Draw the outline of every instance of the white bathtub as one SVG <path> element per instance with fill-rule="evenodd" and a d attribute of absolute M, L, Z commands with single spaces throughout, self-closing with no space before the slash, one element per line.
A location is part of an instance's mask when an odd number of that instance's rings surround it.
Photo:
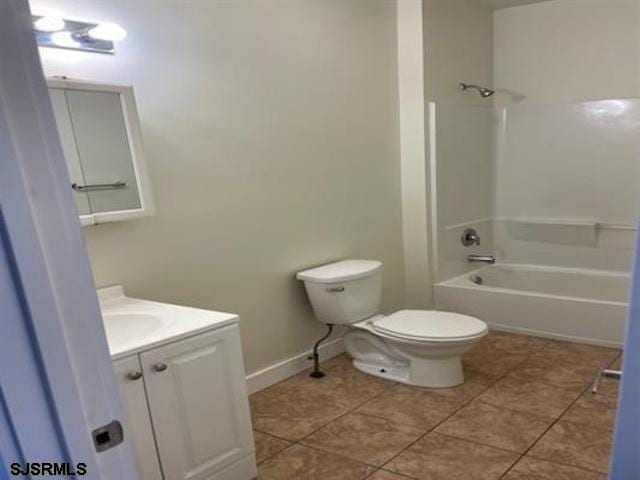
<path fill-rule="evenodd" d="M 629 275 L 617 272 L 529 265 L 497 264 L 436 284 L 434 290 L 436 308 L 459 312 L 480 318 L 496 329 L 607 346 L 620 346 L 623 340 L 628 302 Z M 482 283 L 474 283 L 478 276 Z"/>

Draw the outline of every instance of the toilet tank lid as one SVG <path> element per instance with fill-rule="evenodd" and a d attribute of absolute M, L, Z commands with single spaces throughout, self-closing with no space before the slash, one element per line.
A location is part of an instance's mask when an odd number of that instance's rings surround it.
<path fill-rule="evenodd" d="M 334 283 L 357 279 L 369 276 L 381 269 L 382 265 L 381 261 L 371 260 L 364 260 L 350 259 L 332 263 L 314 268 L 299 272 L 296 276 L 297 280 L 307 281 L 315 283 Z"/>

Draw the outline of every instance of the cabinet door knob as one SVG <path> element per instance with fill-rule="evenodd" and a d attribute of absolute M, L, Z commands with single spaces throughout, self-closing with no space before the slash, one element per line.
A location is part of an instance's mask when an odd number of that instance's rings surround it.
<path fill-rule="evenodd" d="M 142 372 L 138 371 L 132 371 L 127 374 L 127 378 L 134 381 L 140 379 L 142 376 Z"/>
<path fill-rule="evenodd" d="M 153 369 L 157 372 L 162 372 L 166 370 L 168 368 L 166 364 L 164 363 L 158 363 L 153 366 Z"/>

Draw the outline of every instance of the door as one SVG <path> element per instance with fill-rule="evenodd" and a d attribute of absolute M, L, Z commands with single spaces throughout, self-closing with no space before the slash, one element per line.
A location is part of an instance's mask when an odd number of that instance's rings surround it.
<path fill-rule="evenodd" d="M 630 305 L 628 315 L 623 355 L 622 367 L 623 373 L 614 438 L 613 452 L 611 457 L 610 480 L 627 480 L 640 478 L 640 332 L 640 235 L 636 233 L 636 242 L 632 278 Z"/>
<path fill-rule="evenodd" d="M 49 89 L 49 93 L 65 159 L 70 177 L 70 189 L 72 184 L 82 185 L 86 184 L 82 170 L 82 168 L 76 145 L 73 127 L 67 104 L 66 96 L 63 89 Z M 74 191 L 74 197 L 79 215 L 87 215 L 91 213 L 88 195 L 86 192 Z"/>
<path fill-rule="evenodd" d="M 106 425 L 117 425 L 122 416 L 90 267 L 69 183 L 69 178 L 35 42 L 29 9 L 26 0 L 0 1 L 0 347 L 0 456 L 6 468 L 15 462 L 85 463 L 87 470 L 86 478 L 117 480 L 137 478 L 130 449 L 117 442 L 118 430 L 100 431 Z"/>
<path fill-rule="evenodd" d="M 114 370 L 119 387 L 124 410 L 125 423 L 125 430 L 128 434 L 128 440 L 132 446 L 137 469 L 140 480 L 162 480 L 162 476 L 150 417 L 147 402 L 142 371 L 138 356 L 134 355 L 114 362 Z"/>
<path fill-rule="evenodd" d="M 253 443 L 238 327 L 233 325 L 181 341 L 141 354 L 141 358 L 151 414 L 164 475 L 167 480 L 198 480 L 208 478 L 215 473 L 252 452 Z"/>

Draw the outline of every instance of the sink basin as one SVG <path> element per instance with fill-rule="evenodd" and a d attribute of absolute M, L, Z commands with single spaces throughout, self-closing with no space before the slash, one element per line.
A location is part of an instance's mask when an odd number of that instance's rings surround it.
<path fill-rule="evenodd" d="M 126 297 L 122 286 L 113 286 L 98 290 L 98 294 L 108 346 L 112 359 L 115 360 L 206 331 L 239 322 L 237 315 L 232 314 Z"/>
<path fill-rule="evenodd" d="M 115 345 L 122 345 L 148 337 L 162 328 L 165 322 L 160 317 L 148 314 L 136 313 L 107 313 L 102 315 L 108 343 Z"/>

